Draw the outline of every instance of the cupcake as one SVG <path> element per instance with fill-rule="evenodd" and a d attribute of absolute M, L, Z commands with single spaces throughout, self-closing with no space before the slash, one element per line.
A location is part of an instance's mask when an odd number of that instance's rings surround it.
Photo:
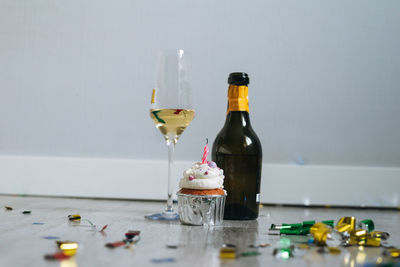
<path fill-rule="evenodd" d="M 223 188 L 223 183 L 224 179 L 223 170 L 217 167 L 216 162 L 208 161 L 203 157 L 203 162 L 199 162 L 195 164 L 190 168 L 184 171 L 183 176 L 179 183 L 181 190 L 177 193 L 178 199 L 178 207 L 181 224 L 198 225 L 218 225 L 222 223 L 223 217 L 226 194 L 226 192 Z"/>

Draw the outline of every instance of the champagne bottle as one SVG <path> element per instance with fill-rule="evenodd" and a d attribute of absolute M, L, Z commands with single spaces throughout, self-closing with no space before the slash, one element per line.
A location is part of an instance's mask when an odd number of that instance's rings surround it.
<path fill-rule="evenodd" d="M 227 195 L 224 215 L 224 219 L 239 220 L 249 220 L 258 218 L 259 205 L 259 201 L 262 161 L 262 150 L 260 141 L 251 126 L 249 115 L 248 100 L 248 90 L 249 78 L 246 73 L 230 73 L 228 80 L 229 85 L 228 92 L 228 104 L 226 120 L 224 126 L 217 136 L 213 144 L 212 151 L 212 158 L 224 172 L 225 178 L 224 183 L 224 187 L 227 191 Z"/>

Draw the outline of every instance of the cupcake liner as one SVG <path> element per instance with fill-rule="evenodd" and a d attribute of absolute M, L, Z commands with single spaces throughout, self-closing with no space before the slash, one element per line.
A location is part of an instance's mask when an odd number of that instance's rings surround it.
<path fill-rule="evenodd" d="M 191 195 L 187 194 L 177 193 L 178 199 L 178 209 L 181 223 L 191 225 L 218 225 L 222 224 L 223 220 L 224 211 L 226 195 Z"/>

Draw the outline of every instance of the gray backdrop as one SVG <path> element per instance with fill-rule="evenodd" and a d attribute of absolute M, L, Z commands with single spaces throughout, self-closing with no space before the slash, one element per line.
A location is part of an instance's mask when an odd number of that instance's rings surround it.
<path fill-rule="evenodd" d="M 148 115 L 151 92 L 155 79 L 157 51 L 161 48 L 181 47 L 186 50 L 191 61 L 190 77 L 196 108 L 196 117 L 178 143 L 176 157 L 181 160 L 200 160 L 205 138 L 213 139 L 224 123 L 226 108 L 227 75 L 233 71 L 249 72 L 251 82 L 249 90 L 251 121 L 263 144 L 264 162 L 342 165 L 400 166 L 400 106 L 400 1 L 390 0 L 323 1 L 319 0 L 266 1 L 208 0 L 198 1 L 176 0 L 71 0 L 1 0 L 0 5 L 0 154 L 15 155 L 91 157 L 113 157 L 147 159 L 164 159 L 167 155 L 161 135 L 155 128 Z"/>

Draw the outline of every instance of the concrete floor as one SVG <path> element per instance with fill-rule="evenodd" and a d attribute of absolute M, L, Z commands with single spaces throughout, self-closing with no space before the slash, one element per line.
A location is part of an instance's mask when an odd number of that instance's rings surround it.
<path fill-rule="evenodd" d="M 306 250 L 297 250 L 295 256 L 287 261 L 272 256 L 272 251 L 282 243 L 307 241 L 307 237 L 288 237 L 268 235 L 268 229 L 271 223 L 296 222 L 307 220 L 325 220 L 332 219 L 336 221 L 342 216 L 354 216 L 358 219 L 370 218 L 374 220 L 376 230 L 388 231 L 391 235 L 388 243 L 400 248 L 400 211 L 345 209 L 297 208 L 279 207 L 263 207 L 260 211 L 260 218 L 256 221 L 224 221 L 223 226 L 213 227 L 185 226 L 177 222 L 158 222 L 145 220 L 143 216 L 164 209 L 164 203 L 150 202 L 57 198 L 35 197 L 0 196 L 0 206 L 13 206 L 13 211 L 0 210 L 0 266 L 59 266 L 63 267 L 90 266 L 281 266 L 361 266 L 369 262 L 374 262 L 381 254 L 382 248 L 367 248 L 361 249 L 357 247 L 343 248 L 339 255 L 317 253 L 316 249 Z M 75 241 L 79 243 L 79 250 L 75 257 L 61 262 L 45 260 L 43 255 L 57 252 L 54 240 L 43 239 L 47 236 L 56 236 L 63 240 Z M 225 243 L 235 244 L 239 251 L 258 251 L 262 255 L 249 257 L 241 257 L 234 260 L 220 260 L 219 249 Z M 141 240 L 130 249 L 120 248 L 110 249 L 104 246 L 107 242 L 122 241 L 127 230 L 141 230 Z M 104 234 L 94 231 L 87 221 L 83 220 L 77 225 L 68 222 L 67 215 L 76 213 L 96 224 L 98 229 L 107 224 L 109 225 Z M 174 262 L 155 264 L 151 259 L 174 258 Z M 247 246 L 270 242 L 270 247 L 253 249 Z M 32 210 L 30 215 L 21 214 L 23 210 Z M 176 249 L 168 248 L 167 245 L 178 245 Z"/>

